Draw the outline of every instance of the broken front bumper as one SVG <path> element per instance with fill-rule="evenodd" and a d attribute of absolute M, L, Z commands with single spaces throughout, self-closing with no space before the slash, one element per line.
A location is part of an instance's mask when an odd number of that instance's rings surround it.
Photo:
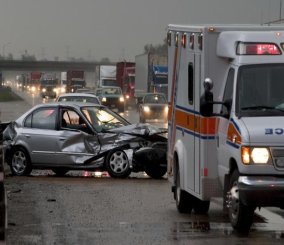
<path fill-rule="evenodd" d="M 243 204 L 246 205 L 258 207 L 277 207 L 284 208 L 284 176 L 280 177 L 260 176 L 240 176 L 238 182 L 238 186 L 239 190 L 240 198 Z"/>

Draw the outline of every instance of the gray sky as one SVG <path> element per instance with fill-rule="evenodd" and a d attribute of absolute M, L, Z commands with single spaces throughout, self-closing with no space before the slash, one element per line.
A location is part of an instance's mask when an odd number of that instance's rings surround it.
<path fill-rule="evenodd" d="M 136 55 L 142 53 L 144 45 L 148 43 L 156 44 L 161 43 L 166 34 L 165 29 L 169 23 L 178 24 L 261 24 L 261 15 L 264 23 L 269 20 L 269 0 L 264 0 L 0 0 L 0 30 L 1 36 L 0 40 L 1 54 L 5 43 L 12 43 L 5 46 L 5 56 L 10 52 L 18 59 L 27 49 L 29 54 L 33 54 L 40 60 L 43 47 L 45 51 L 45 58 L 52 60 L 54 56 L 59 56 L 60 60 L 66 60 L 66 45 L 69 45 L 70 57 L 88 59 L 88 50 L 91 50 L 92 59 L 99 60 L 103 57 L 108 57 L 115 62 L 122 58 L 123 48 L 126 60 L 134 61 Z M 270 0 L 270 21 L 279 19 L 279 12 L 280 0 Z"/>

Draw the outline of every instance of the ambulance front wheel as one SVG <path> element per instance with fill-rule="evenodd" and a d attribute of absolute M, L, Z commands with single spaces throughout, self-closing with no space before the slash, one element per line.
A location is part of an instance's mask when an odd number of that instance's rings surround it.
<path fill-rule="evenodd" d="M 176 180 L 175 193 L 174 193 L 176 201 L 176 206 L 179 212 L 182 213 L 191 213 L 193 206 L 194 201 L 194 197 L 190 194 L 181 189 L 180 184 L 180 172 L 179 169 L 177 173 Z"/>
<path fill-rule="evenodd" d="M 245 206 L 242 202 L 239 195 L 238 183 L 238 179 L 240 175 L 239 171 L 236 169 L 233 173 L 230 182 L 228 196 L 227 204 L 229 209 L 229 216 L 231 224 L 233 228 L 239 231 L 248 231 L 250 228 L 253 222 L 254 214 L 255 207 Z"/>

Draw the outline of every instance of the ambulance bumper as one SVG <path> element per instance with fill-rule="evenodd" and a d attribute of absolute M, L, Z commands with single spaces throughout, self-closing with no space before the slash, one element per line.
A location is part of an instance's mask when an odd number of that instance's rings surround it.
<path fill-rule="evenodd" d="M 258 207 L 277 207 L 284 208 L 284 177 L 257 176 L 240 176 L 238 182 L 239 192 L 240 198 L 243 204 L 246 205 Z"/>

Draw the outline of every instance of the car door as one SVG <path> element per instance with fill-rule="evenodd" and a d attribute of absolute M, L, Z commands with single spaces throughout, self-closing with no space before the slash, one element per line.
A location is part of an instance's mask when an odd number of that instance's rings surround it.
<path fill-rule="evenodd" d="M 97 155 L 100 150 L 100 145 L 97 137 L 92 131 L 84 115 L 77 111 L 73 109 L 69 108 L 63 108 L 63 106 L 60 110 L 59 131 L 59 137 L 57 143 L 58 147 L 57 158 L 58 164 L 63 166 L 72 165 L 83 165 L 85 161 L 94 156 Z"/>
<path fill-rule="evenodd" d="M 30 154 L 31 160 L 34 165 L 55 165 L 57 161 L 56 160 L 56 153 L 57 149 L 56 145 L 56 141 L 58 134 L 56 127 L 58 108 L 56 107 L 44 107 L 35 110 L 28 116 L 24 123 L 24 127 L 22 128 L 20 137 L 19 141 L 23 142 L 24 146 L 26 147 Z"/>

